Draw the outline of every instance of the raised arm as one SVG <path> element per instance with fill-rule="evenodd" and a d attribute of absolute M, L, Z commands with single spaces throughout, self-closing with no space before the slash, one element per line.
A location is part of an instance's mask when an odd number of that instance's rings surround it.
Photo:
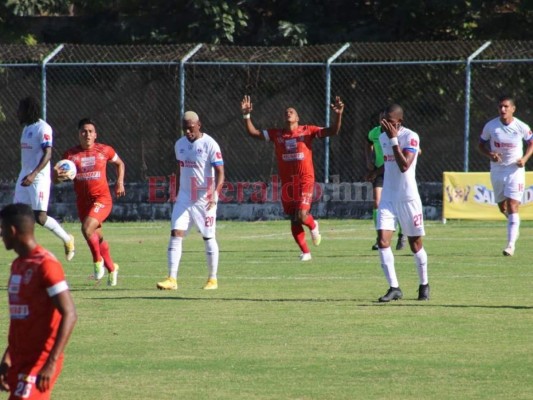
<path fill-rule="evenodd" d="M 254 138 L 261 140 L 265 140 L 264 136 L 261 131 L 255 128 L 252 122 L 251 117 L 251 112 L 253 109 L 253 107 L 250 96 L 245 95 L 241 103 L 241 109 L 243 117 L 244 124 L 248 135 Z"/>
<path fill-rule="evenodd" d="M 342 120 L 342 116 L 344 109 L 344 104 L 339 96 L 335 96 L 335 102 L 330 105 L 336 116 L 334 123 L 330 126 L 326 128 L 322 131 L 322 136 L 335 136 L 340 132 Z"/>

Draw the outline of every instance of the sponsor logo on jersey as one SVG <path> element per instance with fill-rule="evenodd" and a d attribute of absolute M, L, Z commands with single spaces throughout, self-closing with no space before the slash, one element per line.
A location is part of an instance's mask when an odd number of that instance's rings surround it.
<path fill-rule="evenodd" d="M 514 143 L 506 143 L 494 142 L 494 146 L 497 148 L 514 148 L 518 146 Z"/>
<path fill-rule="evenodd" d="M 29 315 L 29 309 L 28 305 L 10 305 L 9 309 L 10 311 L 10 315 L 11 319 L 26 319 Z"/>
<path fill-rule="evenodd" d="M 12 294 L 16 294 L 19 293 L 22 280 L 22 276 L 17 274 L 13 274 L 10 280 L 8 289 L 8 293 Z"/>
<path fill-rule="evenodd" d="M 82 172 L 77 174 L 76 179 L 77 180 L 81 181 L 88 180 L 95 180 L 100 178 L 101 176 L 101 172 L 99 171 L 92 171 L 88 172 Z"/>
<path fill-rule="evenodd" d="M 304 158 L 304 153 L 302 152 L 298 152 L 300 153 L 288 153 L 282 154 L 282 157 L 283 161 L 296 161 L 303 160 Z"/>
<path fill-rule="evenodd" d="M 89 156 L 91 157 L 82 157 L 80 163 L 82 168 L 90 167 L 95 166 L 96 162 L 96 160 L 94 156 Z"/>
<path fill-rule="evenodd" d="M 417 147 L 418 145 L 418 141 L 416 139 L 412 138 L 410 141 L 410 146 Z"/>
<path fill-rule="evenodd" d="M 221 152 L 216 152 L 215 154 L 215 158 L 218 159 L 222 159 L 222 155 Z"/>
<path fill-rule="evenodd" d="M 47 142 L 51 141 L 51 136 L 48 134 L 44 134 L 44 141 Z"/>

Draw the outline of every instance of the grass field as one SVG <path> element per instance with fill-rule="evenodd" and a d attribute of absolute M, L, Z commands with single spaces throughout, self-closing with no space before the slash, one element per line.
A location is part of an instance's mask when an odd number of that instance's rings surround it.
<path fill-rule="evenodd" d="M 287 222 L 219 222 L 217 234 L 220 248 L 219 289 L 213 292 L 200 290 L 207 277 L 202 239 L 193 231 L 185 242 L 177 292 L 156 291 L 155 283 L 165 276 L 169 221 L 138 223 L 109 223 L 104 227 L 116 262 L 120 264 L 119 287 L 96 286 L 87 278 L 92 269 L 89 252 L 76 223 L 65 226 L 76 234 L 78 252 L 73 262 L 64 264 L 80 318 L 66 352 L 65 367 L 52 396 L 55 400 L 224 399 L 533 399 L 533 222 L 523 222 L 515 257 L 502 257 L 501 250 L 505 244 L 506 231 L 505 222 L 426 222 L 426 242 L 432 298 L 429 302 L 416 302 L 418 280 L 410 250 L 395 251 L 398 275 L 405 299 L 386 305 L 376 301 L 388 288 L 379 264 L 378 253 L 370 250 L 375 236 L 369 221 L 321 220 L 322 245 L 313 249 L 313 261 L 301 264 Z M 6 285 L 10 263 L 15 253 L 0 250 L 0 288 L 0 346 L 4 347 L 8 323 Z M 49 233 L 38 227 L 38 240 L 62 258 L 62 244 Z"/>

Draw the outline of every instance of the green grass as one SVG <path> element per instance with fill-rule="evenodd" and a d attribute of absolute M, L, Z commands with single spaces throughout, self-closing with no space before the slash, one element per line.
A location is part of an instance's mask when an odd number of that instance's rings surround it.
<path fill-rule="evenodd" d="M 184 244 L 178 292 L 157 292 L 154 284 L 165 276 L 169 222 L 123 223 L 105 224 L 105 231 L 115 259 L 121 266 L 118 288 L 97 287 L 87 278 L 92 269 L 89 252 L 75 223 L 65 226 L 76 233 L 78 252 L 73 262 L 64 264 L 80 318 L 68 346 L 65 366 L 54 392 L 54 400 L 151 399 L 430 399 L 531 399 L 533 388 L 533 297 L 531 292 L 533 272 L 533 222 L 523 222 L 515 257 L 502 257 L 506 234 L 505 222 L 427 222 L 425 244 L 428 253 L 432 301 L 416 302 L 418 279 L 410 251 L 395 252 L 399 279 L 405 299 L 387 305 L 375 302 L 388 289 L 376 252 L 370 251 L 375 235 L 370 221 L 321 220 L 322 246 L 313 249 L 313 261 L 301 264 L 287 221 L 246 223 L 219 221 L 217 234 L 220 248 L 219 291 L 200 290 L 207 277 L 202 239 L 192 231 Z M 0 280 L 4 295 L 0 297 L 0 345 L 4 347 L 8 323 L 5 286 L 13 253 L 0 250 Z M 62 257 L 61 242 L 40 227 L 36 232 L 41 243 Z"/>

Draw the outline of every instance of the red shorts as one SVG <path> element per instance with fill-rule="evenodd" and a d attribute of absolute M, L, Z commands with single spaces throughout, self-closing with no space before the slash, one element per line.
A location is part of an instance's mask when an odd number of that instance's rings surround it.
<path fill-rule="evenodd" d="M 303 182 L 299 184 L 288 184 L 282 186 L 282 193 L 281 197 L 284 213 L 288 215 L 294 215 L 299 210 L 304 210 L 308 211 L 310 210 L 313 197 L 314 186 L 314 182 Z"/>
<path fill-rule="evenodd" d="M 110 214 L 112 210 L 112 202 L 104 202 L 97 201 L 93 202 L 77 202 L 78 215 L 81 222 L 82 222 L 89 216 L 98 220 L 101 224 L 107 219 Z"/>
<path fill-rule="evenodd" d="M 37 364 L 31 364 L 11 367 L 8 372 L 8 383 L 10 387 L 10 396 L 7 400 L 49 400 L 51 397 L 51 393 L 54 385 L 61 372 L 63 364 L 63 356 L 61 356 L 56 364 L 56 369 L 50 383 L 50 388 L 47 392 L 42 392 L 38 390 L 36 385 L 37 375 L 45 363 L 45 360 L 37 362 Z"/>

